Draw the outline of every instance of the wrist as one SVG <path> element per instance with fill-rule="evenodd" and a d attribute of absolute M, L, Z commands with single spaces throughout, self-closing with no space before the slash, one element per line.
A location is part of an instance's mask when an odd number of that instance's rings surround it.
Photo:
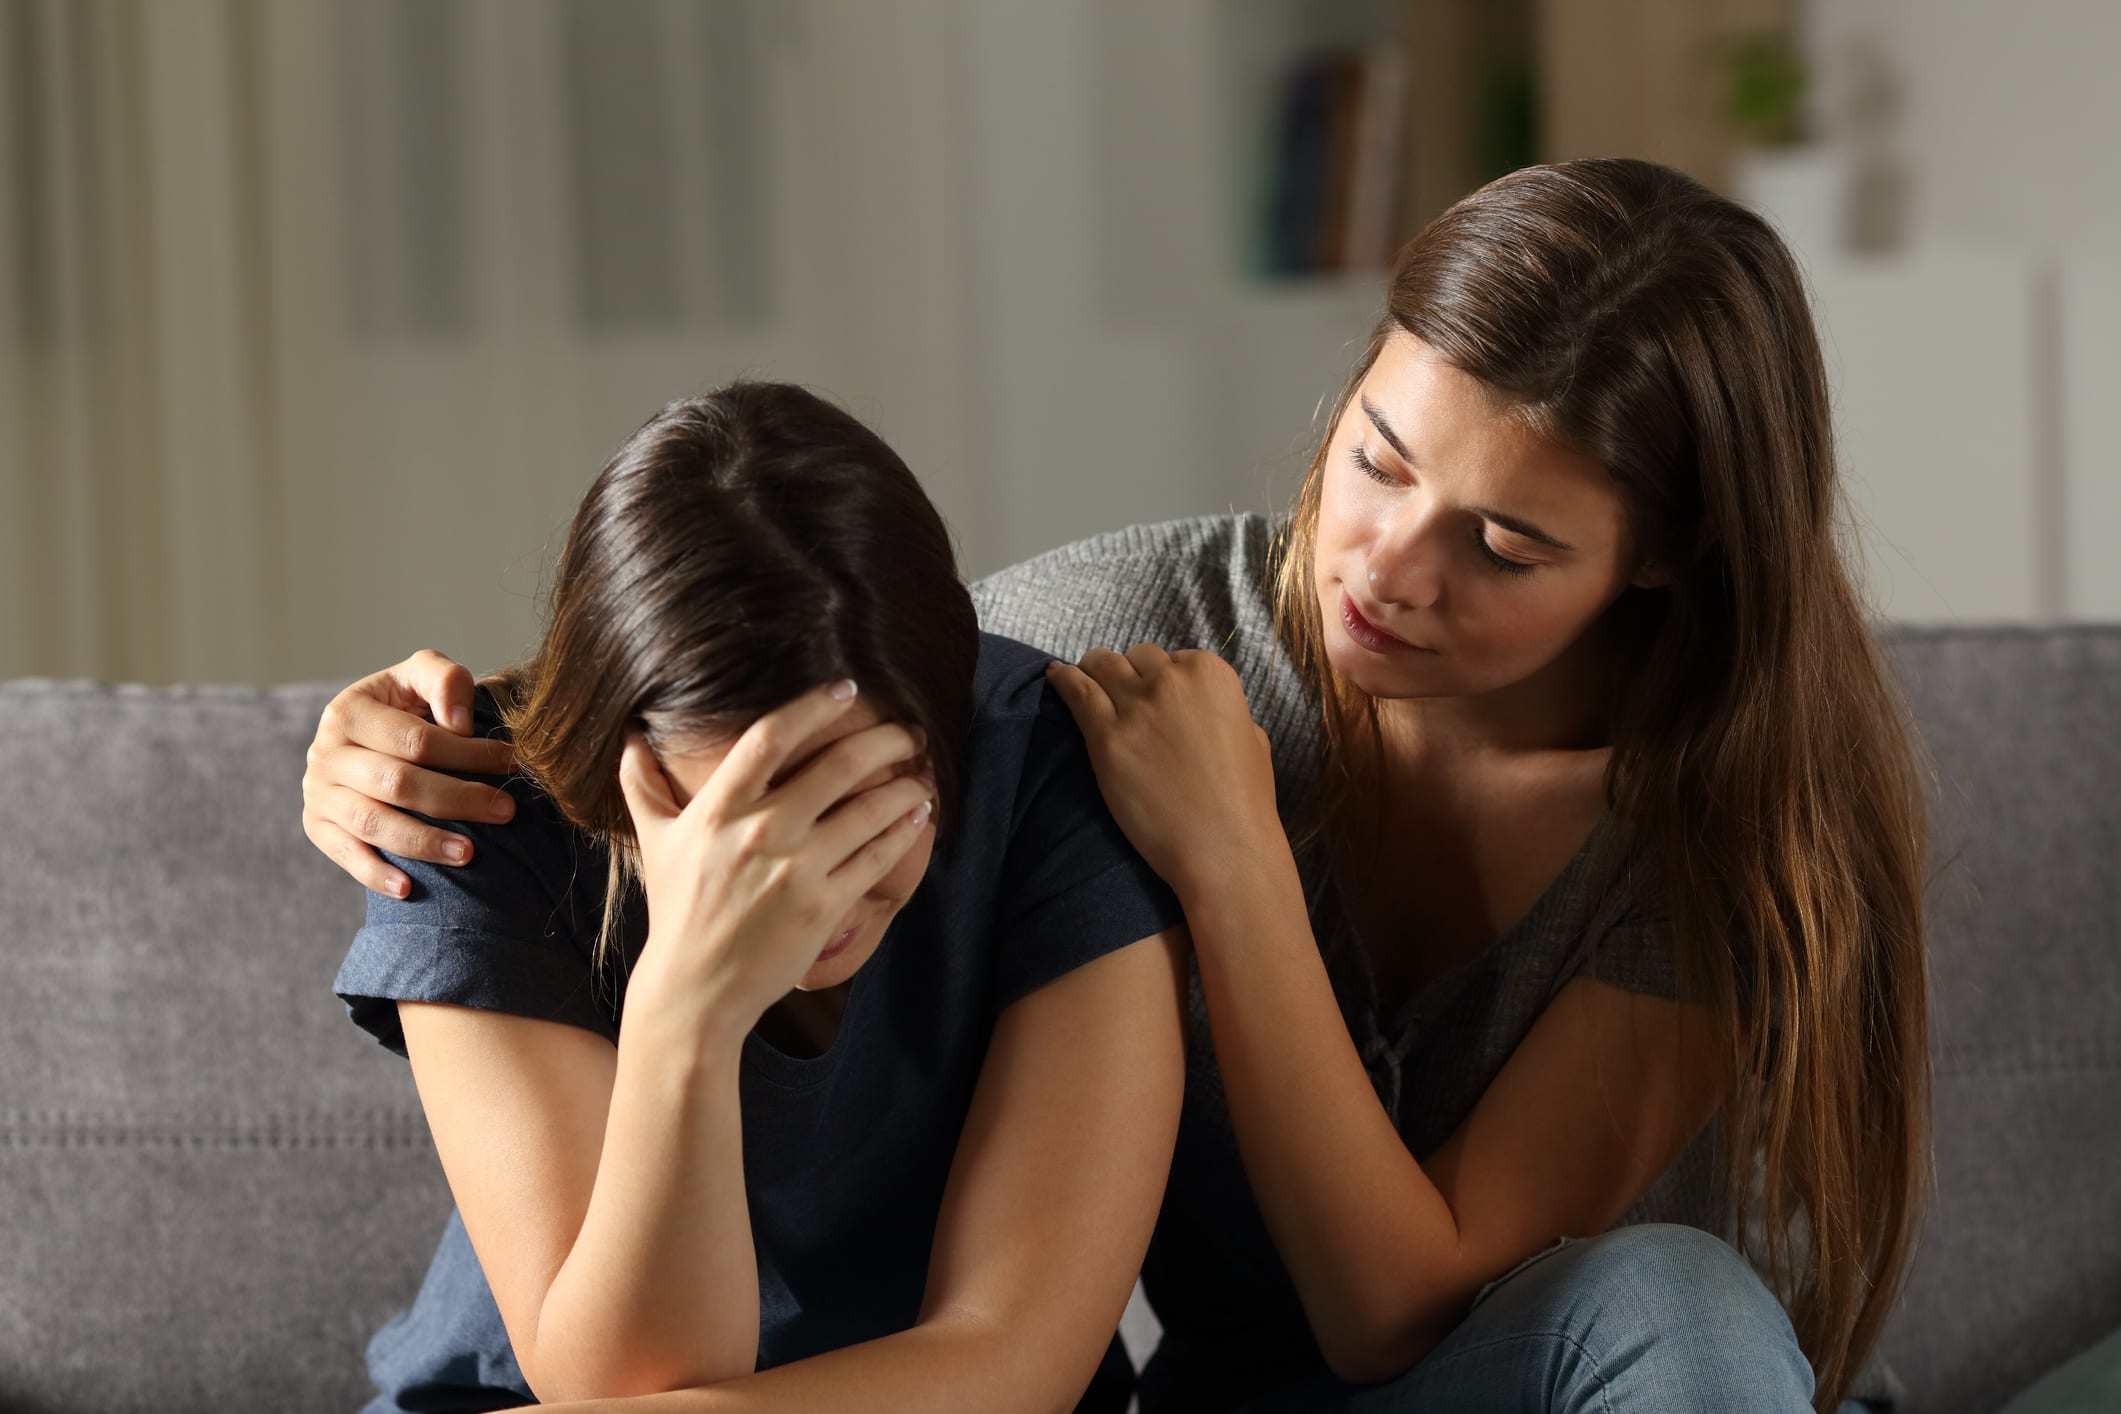
<path fill-rule="evenodd" d="M 628 981 L 622 1019 L 622 1040 L 664 1051 L 714 1062 L 735 1059 L 746 1036 L 757 1023 L 763 1008 L 750 1005 L 718 977 L 678 977 L 656 967 L 653 936 Z"/>
<path fill-rule="evenodd" d="M 1190 852 L 1170 882 L 1190 920 L 1255 909 L 1292 888 L 1300 899 L 1301 885 L 1289 846 L 1277 824 L 1270 839 L 1260 835 L 1232 834 L 1212 835 Z"/>

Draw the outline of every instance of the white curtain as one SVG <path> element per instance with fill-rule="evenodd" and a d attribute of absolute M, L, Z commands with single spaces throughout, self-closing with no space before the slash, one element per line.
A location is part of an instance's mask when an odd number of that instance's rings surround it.
<path fill-rule="evenodd" d="M 921 127 L 875 123 L 877 103 L 905 105 L 876 63 L 920 58 L 954 7 L 797 6 L 735 0 L 0 0 L 0 655 L 0 674 L 251 681 L 343 675 L 429 642 L 486 666 L 525 645 L 545 550 L 598 463 L 659 403 L 748 370 L 934 407 L 920 382 L 962 375 L 947 350 L 914 336 L 895 349 L 861 332 L 913 314 L 904 253 L 874 254 L 875 238 L 908 240 L 950 259 L 948 167 L 908 157 L 947 126 L 939 107 Z M 866 143 L 911 191 L 866 231 L 835 221 Z M 915 425 L 932 481 L 947 492 L 963 466 L 952 437 Z M 837 68 L 850 74 L 824 123 L 812 99 Z M 890 373 L 907 348 L 928 356 Z"/>
<path fill-rule="evenodd" d="M 598 465 L 661 402 L 745 374 L 793 379 L 838 399 L 892 441 L 956 528 L 968 573 L 1127 521 L 1275 504 L 1376 308 L 1374 282 L 1265 290 L 1242 283 L 1263 59 L 1297 43 L 1302 3 L 1233 7 L 1224 0 L 196 0 L 0 0 L 0 673 L 160 681 L 341 679 L 428 645 L 489 668 L 526 647 L 548 547 Z"/>

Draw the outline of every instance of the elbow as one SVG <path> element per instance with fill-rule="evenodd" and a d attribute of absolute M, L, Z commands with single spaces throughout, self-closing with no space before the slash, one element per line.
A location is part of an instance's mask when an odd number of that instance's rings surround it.
<path fill-rule="evenodd" d="M 748 1376 L 757 1370 L 757 1319 L 704 1322 L 705 1331 L 743 1329 L 748 1337 L 701 1338 L 701 1326 L 661 1326 L 593 1305 L 586 1310 L 573 1300 L 574 1292 L 554 1284 L 527 1332 L 510 1332 L 517 1363 L 525 1383 L 540 1403 L 624 1398 L 700 1388 Z"/>
<path fill-rule="evenodd" d="M 1418 1358 L 1418 1354 L 1402 1354 L 1386 1343 L 1341 1341 L 1322 1348 L 1326 1366 L 1335 1378 L 1348 1384 L 1361 1386 L 1381 1384 L 1409 1370 Z"/>
<path fill-rule="evenodd" d="M 1323 1351 L 1327 1367 L 1334 1377 L 1349 1384 L 1361 1386 L 1385 1383 L 1407 1372 L 1438 1343 L 1438 1337 L 1402 1335 L 1395 1339 L 1345 1343 Z"/>
<path fill-rule="evenodd" d="M 599 1399 L 616 1399 L 703 1388 L 754 1373 L 756 1353 L 749 1362 L 662 1358 L 648 1351 L 517 1351 L 517 1362 L 526 1384 L 540 1404 Z"/>
<path fill-rule="evenodd" d="M 1352 1385 L 1377 1385 L 1400 1377 L 1432 1351 L 1455 1324 L 1426 1312 L 1380 1312 L 1376 1318 L 1343 1322 L 1335 1330 L 1313 1329 L 1326 1365 L 1335 1378 Z"/>

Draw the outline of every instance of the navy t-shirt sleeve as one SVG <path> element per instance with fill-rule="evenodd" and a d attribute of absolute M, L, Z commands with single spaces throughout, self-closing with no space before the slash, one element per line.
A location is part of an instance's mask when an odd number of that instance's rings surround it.
<path fill-rule="evenodd" d="M 1104 804 L 1084 741 L 1060 700 L 1041 681 L 1038 713 L 1030 734 L 999 883 L 995 975 L 997 1009 L 1103 955 L 1183 923 L 1183 914 L 1175 895 L 1136 852 Z"/>
<path fill-rule="evenodd" d="M 365 922 L 355 936 L 333 985 L 355 1022 L 400 1056 L 406 1053 L 396 1002 L 415 1001 L 450 1004 L 572 1024 L 616 1041 L 617 1010 L 610 979 L 593 973 L 590 962 L 608 870 L 606 856 L 566 823 L 537 790 L 524 778 L 466 777 L 502 786 L 516 799 L 517 813 L 507 824 L 448 822 L 446 827 L 473 840 L 473 859 L 467 866 L 440 866 L 387 855 L 413 884 L 405 900 L 369 892 Z M 483 730 L 498 730 L 482 692 L 474 725 Z"/>

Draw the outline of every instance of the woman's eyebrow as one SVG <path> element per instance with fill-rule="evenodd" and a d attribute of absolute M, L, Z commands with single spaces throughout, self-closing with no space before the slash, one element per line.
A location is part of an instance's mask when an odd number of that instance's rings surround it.
<path fill-rule="evenodd" d="M 1514 533 L 1559 551 L 1572 552 L 1575 547 L 1543 531 L 1536 526 L 1521 519 L 1490 508 L 1477 506 L 1468 508 L 1475 514 Z"/>
<path fill-rule="evenodd" d="M 1366 395 L 1361 395 L 1360 403 L 1365 413 L 1376 429 L 1399 456 L 1411 466 L 1419 466 L 1416 460 L 1392 428 L 1382 412 Z"/>

